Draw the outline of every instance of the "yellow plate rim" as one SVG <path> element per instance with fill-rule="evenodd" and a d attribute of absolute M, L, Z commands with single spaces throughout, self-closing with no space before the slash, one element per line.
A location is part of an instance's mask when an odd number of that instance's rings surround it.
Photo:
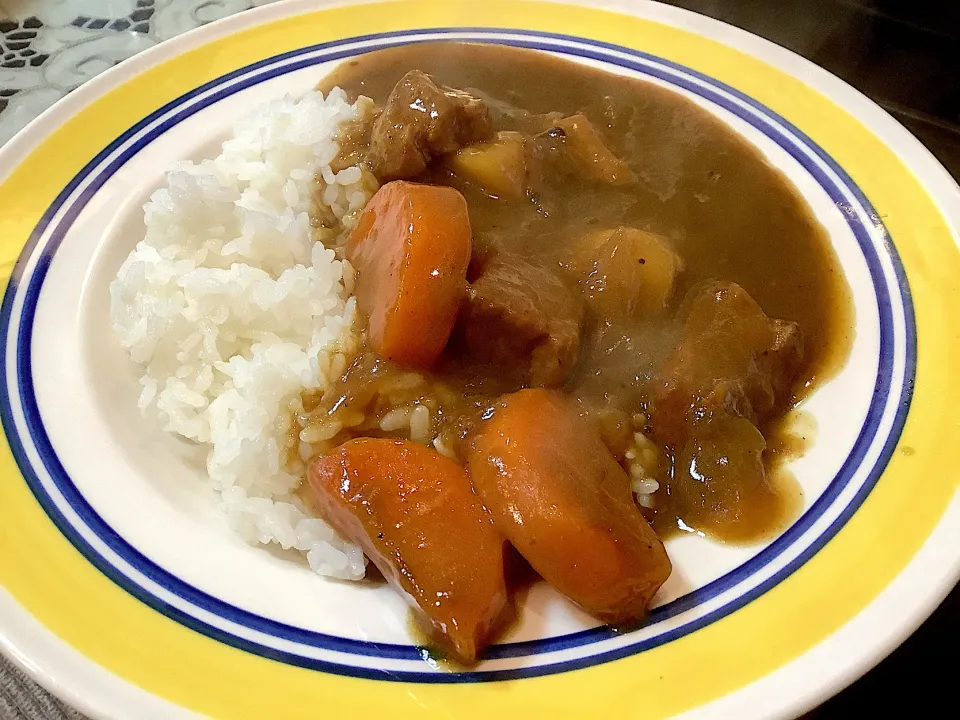
<path fill-rule="evenodd" d="M 910 135 L 866 99 L 831 76 L 783 50 L 732 28 L 675 9 L 645 8 L 644 14 L 667 26 L 653 27 L 651 23 L 572 7 L 551 8 L 552 17 L 546 18 L 545 6 L 533 3 L 514 3 L 509 8 L 519 27 L 574 34 L 631 46 L 644 40 L 643 49 L 696 68 L 711 64 L 707 73 L 739 88 L 750 87 L 750 94 L 790 118 L 836 157 L 851 156 L 844 168 L 860 167 L 864 150 L 876 147 L 881 153 L 880 161 L 874 158 L 870 168 L 851 172 L 871 198 L 884 198 L 883 203 L 874 203 L 887 218 L 902 255 L 912 255 L 905 262 L 909 276 L 922 277 L 933 286 L 915 295 L 921 339 L 930 339 L 929 363 L 921 363 L 917 391 L 948 373 L 947 359 L 957 348 L 957 289 L 949 284 L 950 272 L 958 268 L 956 240 L 960 206 L 958 189 L 946 173 Z M 946 478 L 930 493 L 921 524 L 908 552 L 890 553 L 899 559 L 879 567 L 877 576 L 844 608 L 849 618 L 834 617 L 816 627 L 816 639 L 802 638 L 794 643 L 802 652 L 754 665 L 748 673 L 730 674 L 701 693 L 687 692 L 686 704 L 716 701 L 725 682 L 727 691 L 744 687 L 745 683 L 773 676 L 803 659 L 803 650 L 829 642 L 833 630 L 838 638 L 855 619 L 875 613 L 890 615 L 889 593 L 897 591 L 902 580 L 921 566 L 925 568 L 924 579 L 919 580 L 920 593 L 910 598 L 917 608 L 880 642 L 873 645 L 871 658 L 847 666 L 845 675 L 838 671 L 823 687 L 810 693 L 810 697 L 822 697 L 823 690 L 836 689 L 836 678 L 843 675 L 848 680 L 890 649 L 922 620 L 957 580 L 960 570 L 958 533 L 949 529 L 958 525 L 957 478 Z M 294 3 L 285 7 L 268 7 L 198 30 L 135 58 L 96 79 L 44 115 L 0 152 L 0 167 L 12 169 L 8 180 L 32 159 L 42 154 L 44 145 L 66 129 L 79 128 L 74 114 L 94 116 L 93 110 L 105 96 L 136 84 L 136 75 L 149 69 L 154 74 L 180 58 L 178 87 L 189 87 L 204 81 L 200 76 L 184 77 L 183 53 L 192 48 L 212 59 L 206 74 L 221 74 L 265 52 L 296 45 L 305 31 L 291 32 L 292 23 L 285 24 L 286 37 L 277 37 L 284 17 L 315 9 L 315 3 Z M 937 439 L 949 439 L 942 429 L 934 429 L 945 415 L 935 412 L 959 397 L 956 381 L 939 384 L 943 397 L 923 406 L 923 418 L 916 418 L 912 409 L 903 437 L 909 436 L 913 453 L 895 457 L 885 475 L 914 473 L 921 461 L 950 466 L 948 456 L 957 451 L 951 447 L 937 455 L 931 448 Z M 16 561 L 5 557 L 0 563 L 0 580 L 16 605 L 30 608 L 36 617 L 52 620 L 45 624 L 80 649 L 96 639 L 76 628 L 67 628 L 79 618 L 32 596 L 37 593 L 18 584 L 30 579 Z M 89 654 L 97 661 L 143 687 L 162 687 L 158 693 L 182 704 L 209 712 L 212 707 L 233 715 L 223 701 L 192 688 L 170 691 L 169 678 L 154 685 L 148 662 L 141 662 L 132 672 L 120 662 L 121 657 L 102 649 Z M 9 182 L 0 185 L 0 222 L 7 262 L 11 264 L 24 240 L 23 228 L 30 225 L 36 209 L 27 202 L 13 204 L 22 199 L 22 190 L 12 191 Z M 27 519 L 36 523 L 29 532 L 40 539 L 37 545 L 72 561 L 72 566 L 83 562 L 61 538 L 51 537 L 35 504 L 7 484 L 0 491 L 4 509 L 22 507 Z M 786 113 L 776 106 L 789 104 L 789 98 L 777 97 L 777 85 L 770 86 L 771 79 L 783 82 L 774 65 L 792 75 L 801 75 L 812 89 L 802 100 L 826 102 L 821 119 L 812 110 L 792 107 Z M 127 607 L 131 599 L 117 597 L 116 588 L 102 587 L 105 579 L 83 566 L 72 569 L 82 579 L 81 586 L 97 597 L 110 597 L 137 624 L 153 620 L 143 609 Z M 392 27 L 399 23 L 422 28 L 426 19 L 452 17 L 438 12 L 436 3 L 408 2 L 403 20 L 384 12 L 377 22 Z M 596 685 L 638 687 L 644 684 L 629 681 L 628 658 L 606 667 L 606 677 L 618 676 L 617 680 L 598 679 L 595 672 L 582 671 L 569 677 Z M 260 23 L 272 23 L 275 27 L 266 46 L 251 52 L 234 34 Z M 348 9 L 315 13 L 311 17 L 323 15 L 324 29 L 333 35 L 355 25 L 356 13 Z M 30 655 L 16 652 L 24 643 L 11 643 L 11 633 L 0 627 L 6 651 L 32 667 L 42 681 L 56 683 L 61 691 L 72 683 L 58 683 L 56 678 L 34 665 Z M 556 683 L 541 683 L 537 681 L 516 681 L 531 688 L 508 692 L 513 701 L 529 702 L 535 707 Z M 506 4 L 494 2 L 482 10 L 471 8 L 477 19 L 476 25 L 501 25 Z M 653 717 L 691 709 L 678 703 L 652 703 L 652 711 L 639 716 Z M 419 698 L 430 702 L 429 709 L 440 715 L 450 699 L 424 691 Z M 208 660 L 219 654 L 205 640 L 184 642 Z M 306 680 L 301 671 L 290 672 L 277 686 L 300 687 Z M 230 659 L 239 678 L 245 676 L 254 669 L 268 669 L 256 662 L 243 669 L 244 660 Z M 821 571 L 822 577 L 839 577 L 850 565 L 838 561 Z M 676 26 L 687 28 L 739 48 L 750 55 L 698 38 Z M 79 704 L 98 714 L 103 708 L 90 702 L 79 689 L 74 694 Z M 922 218 L 920 230 L 898 227 L 907 215 Z M 819 129 L 812 126 L 832 120 L 839 111 L 846 126 Z M 125 115 L 134 117 L 157 99 L 139 98 L 139 106 L 131 108 Z M 388 704 L 393 693 L 386 692 L 379 686 L 370 702 Z M 1 471 L 6 478 L 20 477 L 6 456 Z M 890 520 L 896 514 L 889 508 L 871 508 L 877 518 Z M 874 529 L 860 535 L 887 547 Z M 715 638 L 705 652 L 717 652 L 723 645 L 722 638 Z M 723 621 L 729 633 L 737 619 L 736 615 Z M 156 625 L 157 632 L 170 631 L 169 623 Z M 84 150 L 78 150 L 68 161 L 77 163 Z M 91 133 L 90 144 L 94 147 L 102 135 Z M 844 107 L 859 116 L 862 124 L 844 111 Z M 743 77 L 744 69 L 755 71 L 750 78 Z M 761 68 L 750 54 L 764 59 Z M 757 620 L 752 628 L 770 627 Z M 906 464 L 912 464 L 915 468 L 907 472 Z M 678 658 L 663 658 L 673 664 Z M 609 8 L 611 3 L 594 3 Z M 922 301 L 925 314 L 918 312 Z M 448 13 L 457 13 L 446 4 Z M 900 590 L 899 603 L 906 591 Z M 843 107 L 834 104 L 840 99 Z M 857 128 L 851 136 L 850 127 Z"/>

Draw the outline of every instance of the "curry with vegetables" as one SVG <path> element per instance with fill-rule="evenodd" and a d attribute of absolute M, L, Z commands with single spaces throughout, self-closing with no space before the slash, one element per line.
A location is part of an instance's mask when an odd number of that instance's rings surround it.
<path fill-rule="evenodd" d="M 682 529 L 727 541 L 752 541 L 779 531 L 796 513 L 796 491 L 770 449 L 787 413 L 844 362 L 853 338 L 849 290 L 826 233 L 785 178 L 732 129 L 689 99 L 648 82 L 509 47 L 432 42 L 385 50 L 346 62 L 321 84 L 374 99 L 377 112 L 341 131 L 339 161 L 344 167 L 361 161 L 378 189 L 339 249 L 356 271 L 354 291 L 365 328 L 363 348 L 335 386 L 321 395 L 304 395 L 293 433 L 307 434 L 324 451 L 310 462 L 305 498 L 345 536 L 358 543 L 387 579 L 410 597 L 443 645 L 463 662 L 474 662 L 513 614 L 509 565 L 518 553 L 545 581 L 604 623 L 640 620 L 672 569 L 661 539 Z"/>

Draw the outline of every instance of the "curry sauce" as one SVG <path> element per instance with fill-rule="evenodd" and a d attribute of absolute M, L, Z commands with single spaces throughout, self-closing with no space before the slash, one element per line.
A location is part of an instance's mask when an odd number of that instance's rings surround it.
<path fill-rule="evenodd" d="M 561 390 L 598 424 L 614 455 L 624 463 L 638 452 L 634 440 L 652 443 L 657 457 L 646 469 L 660 487 L 645 511 L 662 537 L 684 527 L 734 542 L 757 540 L 777 531 L 794 517 L 800 504 L 798 487 L 782 465 L 793 453 L 787 451 L 786 413 L 845 364 L 854 337 L 851 294 L 827 233 L 789 181 L 761 153 L 718 118 L 683 95 L 650 82 L 573 63 L 548 54 L 501 46 L 430 42 L 378 51 L 343 63 L 319 85 L 324 92 L 338 85 L 352 97 L 366 95 L 382 108 L 400 79 L 415 69 L 486 103 L 497 137 L 539 137 L 543 147 L 536 188 L 513 195 L 465 180 L 444 158 L 429 163 L 411 179 L 417 182 L 454 187 L 467 201 L 475 262 L 466 278 L 474 284 L 490 266 L 485 258 L 505 252 L 518 263 L 534 263 L 568 277 L 585 237 L 626 227 L 664 240 L 678 260 L 678 271 L 663 312 L 611 318 L 591 305 L 576 326 L 581 328 L 574 366 L 563 374 Z M 760 411 L 749 410 L 710 425 L 681 409 L 672 418 L 687 428 L 678 434 L 664 434 L 664 383 L 671 382 L 703 401 L 703 388 L 684 385 L 695 367 L 701 379 L 714 371 L 697 360 L 717 348 L 740 348 L 769 317 L 770 343 L 794 343 L 789 387 L 775 391 Z M 476 340 L 456 329 L 444 354 L 416 390 L 417 402 L 433 401 L 434 432 L 463 442 L 498 395 L 540 383 L 519 371 L 521 363 L 476 361 L 476 347 L 501 340 L 494 330 Z M 563 141 L 563 122 L 580 116 L 595 127 L 630 179 L 600 182 L 565 170 L 553 160 L 550 132 Z M 718 280 L 731 298 L 742 290 L 758 313 L 756 323 L 716 324 L 704 338 L 690 338 L 690 316 L 697 297 Z M 410 372 L 365 356 L 320 407 L 342 408 L 360 396 L 368 403 L 376 392 L 362 389 L 374 364 L 377 383 Z M 340 139 L 345 165 L 367 152 L 370 127 L 359 124 Z M 391 435 L 377 420 L 351 434 Z M 783 322 L 797 330 L 798 338 L 783 340 Z M 693 468 L 707 465 L 714 468 L 709 478 Z M 744 396 L 757 406 L 757 393 L 748 388 Z M 752 358 L 769 353 L 758 344 Z"/>

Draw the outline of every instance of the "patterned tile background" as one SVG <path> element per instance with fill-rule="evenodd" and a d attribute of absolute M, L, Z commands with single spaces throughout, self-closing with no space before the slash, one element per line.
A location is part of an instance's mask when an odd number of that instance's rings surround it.
<path fill-rule="evenodd" d="M 67 93 L 111 66 L 161 41 L 206 23 L 275 0 L 0 0 L 0 146 L 31 120 Z M 0 656 L 0 720 L 87 720 L 82 715 L 47 693 L 15 667 Z"/>
<path fill-rule="evenodd" d="M 273 0 L 0 0 L 0 144 L 4 143 L 28 122 L 68 92 L 116 63 L 161 41 L 206 23 Z"/>

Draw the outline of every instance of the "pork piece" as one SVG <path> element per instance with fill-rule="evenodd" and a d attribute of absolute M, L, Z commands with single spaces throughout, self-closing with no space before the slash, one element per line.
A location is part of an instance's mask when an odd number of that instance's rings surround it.
<path fill-rule="evenodd" d="M 680 346 L 667 361 L 655 385 L 652 400 L 652 422 L 656 438 L 675 448 L 683 447 L 693 425 L 721 412 L 743 418 L 756 425 L 770 417 L 788 401 L 803 359 L 802 333 L 796 323 L 769 318 L 743 288 L 733 282 L 718 282 L 704 288 L 695 295 L 690 303 Z"/>
<path fill-rule="evenodd" d="M 493 138 L 493 129 L 488 108 L 482 101 L 462 91 L 437 85 L 430 76 L 418 70 L 412 70 L 405 75 L 394 88 L 387 100 L 383 111 L 374 124 L 367 158 L 373 173 L 381 182 L 415 177 L 422 172 L 433 157 L 454 152 L 464 145 Z"/>
<path fill-rule="evenodd" d="M 469 289 L 467 305 L 459 322 L 468 352 L 475 361 L 517 369 L 523 383 L 536 386 L 555 387 L 561 386 L 574 367 L 578 353 L 583 315 L 583 302 L 556 273 L 517 257 L 502 253 L 491 259 Z"/>
<path fill-rule="evenodd" d="M 505 578 L 504 558 L 508 547 L 478 500 L 462 467 L 433 450 L 412 441 L 364 438 L 348 441 L 329 454 L 314 461 L 308 473 L 313 503 L 321 515 L 342 535 L 357 543 L 390 583 L 415 602 L 414 608 L 433 630 L 438 639 L 464 663 L 473 663 L 501 626 L 512 614 Z"/>
<path fill-rule="evenodd" d="M 627 623 L 643 617 L 654 594 L 671 574 L 671 564 L 664 547 L 635 504 L 627 476 L 603 442 L 595 426 L 579 415 L 575 407 L 558 392 L 530 388 L 504 397 L 479 426 L 468 451 L 469 476 L 486 507 L 492 512 L 496 525 L 533 568 L 554 587 L 603 622 Z"/>

